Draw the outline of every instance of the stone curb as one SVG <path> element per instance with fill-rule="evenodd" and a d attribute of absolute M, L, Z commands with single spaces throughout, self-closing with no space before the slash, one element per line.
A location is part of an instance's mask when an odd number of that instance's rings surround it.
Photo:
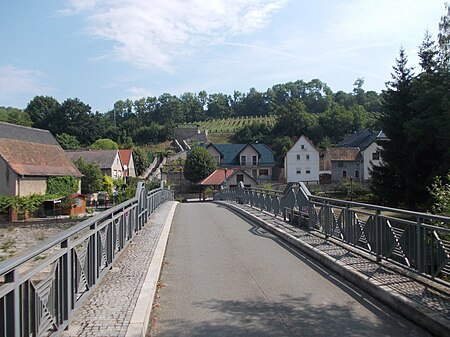
<path fill-rule="evenodd" d="M 410 320 L 419 325 L 434 335 L 441 336 L 450 336 L 450 321 L 439 315 L 430 311 L 398 293 L 394 293 L 379 283 L 371 281 L 367 276 L 350 267 L 334 259 L 325 253 L 298 239 L 285 231 L 275 227 L 269 223 L 234 205 L 224 202 L 216 202 L 216 203 L 227 207 L 237 212 L 247 218 L 259 224 L 260 226 L 294 246 L 310 256 L 345 279 L 376 298 Z"/>
<path fill-rule="evenodd" d="M 145 337 L 148 325 L 159 278 L 168 239 L 174 215 L 178 202 L 174 202 L 169 212 L 167 217 L 156 247 L 145 279 L 143 284 L 134 310 L 125 337 Z"/>

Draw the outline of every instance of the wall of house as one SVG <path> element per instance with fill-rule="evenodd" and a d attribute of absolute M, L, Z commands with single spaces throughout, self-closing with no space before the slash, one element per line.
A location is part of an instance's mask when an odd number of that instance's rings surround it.
<path fill-rule="evenodd" d="M 0 195 L 3 195 L 12 196 L 16 195 L 17 181 L 18 177 L 13 170 L 11 170 L 5 161 L 0 156 Z"/>
<path fill-rule="evenodd" d="M 231 187 L 236 187 L 238 183 L 237 180 L 237 175 L 241 174 L 239 172 L 237 173 L 232 175 L 231 177 L 227 178 L 227 185 Z M 251 179 L 246 175 L 244 173 L 243 177 L 244 181 L 243 179 L 244 186 L 253 187 L 257 187 L 258 184 L 252 179 Z"/>
<path fill-rule="evenodd" d="M 112 165 L 110 170 L 111 172 L 110 174 L 113 179 L 122 178 L 123 176 L 122 165 L 119 156 L 118 152 L 117 152 L 113 165 Z"/>
<path fill-rule="evenodd" d="M 362 150 L 363 160 L 363 164 L 364 168 L 363 173 L 363 179 L 366 180 L 370 179 L 370 171 L 373 167 L 374 165 L 378 167 L 381 163 L 381 159 L 373 159 L 373 154 L 377 153 L 381 148 L 381 147 L 374 142 L 368 146 L 363 152 Z"/>
<path fill-rule="evenodd" d="M 21 196 L 25 196 L 30 195 L 35 193 L 38 194 L 44 194 L 46 193 L 47 185 L 47 177 L 22 177 L 24 178 L 19 178 L 17 195 Z"/>
<path fill-rule="evenodd" d="M 220 156 L 221 156 L 220 152 L 216 150 L 216 148 L 212 146 L 208 146 L 207 148 L 208 150 L 217 161 L 218 159 L 218 165 L 220 165 Z"/>
<path fill-rule="evenodd" d="M 350 179 L 350 177 L 353 177 L 354 181 L 358 181 L 362 180 L 360 166 L 358 162 L 350 161 L 332 161 L 331 164 L 331 177 L 332 181 L 340 181 L 346 179 Z M 359 171 L 358 177 L 356 177 L 355 171 Z M 346 178 L 344 178 L 344 170 L 346 173 Z"/>
<path fill-rule="evenodd" d="M 305 182 L 312 181 L 319 181 L 319 170 L 320 158 L 318 150 L 305 138 L 301 137 L 287 153 L 285 159 L 285 175 L 287 182 L 297 182 L 301 181 Z"/>
<path fill-rule="evenodd" d="M 131 177 L 136 177 L 136 173 L 135 168 L 133 156 L 131 155 L 129 162 L 129 165 L 127 170 L 127 172 L 128 170 L 127 175 Z"/>
<path fill-rule="evenodd" d="M 253 156 L 256 156 L 256 165 L 258 165 L 259 161 L 259 154 L 252 146 L 248 145 L 239 153 L 239 161 L 241 165 L 242 166 L 241 157 L 244 156 L 246 157 L 246 163 L 245 167 L 253 166 Z"/>

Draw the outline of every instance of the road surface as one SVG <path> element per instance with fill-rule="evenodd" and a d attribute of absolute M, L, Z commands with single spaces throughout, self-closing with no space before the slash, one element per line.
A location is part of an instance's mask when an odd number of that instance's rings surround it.
<path fill-rule="evenodd" d="M 178 205 L 173 223 L 161 277 L 159 293 L 153 313 L 151 331 L 147 334 L 153 337 L 184 336 L 228 336 L 232 337 L 263 336 L 429 336 L 426 332 L 352 285 L 332 274 L 310 259 L 263 229 L 251 224 L 222 206 L 211 203 L 184 203 Z"/>

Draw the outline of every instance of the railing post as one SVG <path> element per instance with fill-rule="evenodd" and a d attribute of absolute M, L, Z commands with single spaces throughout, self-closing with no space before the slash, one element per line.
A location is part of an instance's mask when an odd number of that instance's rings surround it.
<path fill-rule="evenodd" d="M 375 239 L 375 244 L 376 262 L 380 262 L 382 258 L 382 225 L 380 221 L 380 215 L 381 213 L 379 209 L 377 209 L 374 218 Z"/>
<path fill-rule="evenodd" d="M 8 317 L 8 319 L 5 319 L 6 331 L 6 337 L 20 337 L 20 322 L 21 324 L 20 315 L 20 293 L 18 281 L 19 275 L 17 269 L 15 269 L 5 275 L 5 283 L 14 283 L 14 290 L 5 296 L 6 304 L 5 302 L 6 310 L 6 314 L 5 318 Z"/>
<path fill-rule="evenodd" d="M 345 225 L 346 229 L 345 230 L 346 238 L 344 238 L 349 244 L 353 243 L 352 232 L 352 222 L 351 218 L 350 207 L 348 203 L 346 203 L 345 214 L 345 218 L 344 216 L 345 221 Z"/>
<path fill-rule="evenodd" d="M 421 218 L 417 216 L 416 227 L 416 247 L 417 253 L 416 257 L 417 261 L 417 269 L 419 273 L 422 273 L 424 268 L 423 263 L 422 248 L 423 250 L 422 240 L 423 240 L 422 236 L 421 222 Z"/>
<path fill-rule="evenodd" d="M 313 205 L 311 200 L 308 200 L 308 229 L 310 230 L 314 227 L 313 220 L 314 222 L 313 215 Z"/>
<path fill-rule="evenodd" d="M 331 211 L 331 207 L 329 207 L 329 203 L 330 202 L 326 201 L 324 207 L 325 207 L 324 218 L 324 224 L 322 224 L 324 228 L 325 237 L 328 238 L 329 236 L 329 226 Z"/>
<path fill-rule="evenodd" d="M 98 236 L 97 229 L 97 223 L 93 223 L 89 228 L 92 232 L 89 238 L 89 246 L 87 260 L 88 258 L 88 268 L 89 272 L 88 279 L 88 283 L 89 287 L 92 287 L 97 279 L 98 271 L 97 273 L 98 257 L 98 241 L 97 234 Z"/>
<path fill-rule="evenodd" d="M 69 320 L 70 313 L 73 307 L 72 300 L 72 268 L 71 264 L 72 258 L 71 250 L 69 247 L 69 239 L 65 239 L 61 244 L 61 248 L 66 250 L 66 252 L 61 258 L 61 265 L 62 285 L 61 289 L 62 293 L 61 295 L 62 301 L 62 321 Z"/>

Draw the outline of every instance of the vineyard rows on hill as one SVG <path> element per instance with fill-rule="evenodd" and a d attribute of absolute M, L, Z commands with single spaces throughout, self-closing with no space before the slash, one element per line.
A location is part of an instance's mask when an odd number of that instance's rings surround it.
<path fill-rule="evenodd" d="M 265 124 L 269 126 L 273 126 L 275 124 L 276 118 L 275 116 L 243 116 L 243 117 L 216 119 L 192 123 L 198 125 L 201 131 L 207 130 L 211 133 L 233 133 L 237 131 L 241 128 L 248 125 L 257 124 Z"/>

